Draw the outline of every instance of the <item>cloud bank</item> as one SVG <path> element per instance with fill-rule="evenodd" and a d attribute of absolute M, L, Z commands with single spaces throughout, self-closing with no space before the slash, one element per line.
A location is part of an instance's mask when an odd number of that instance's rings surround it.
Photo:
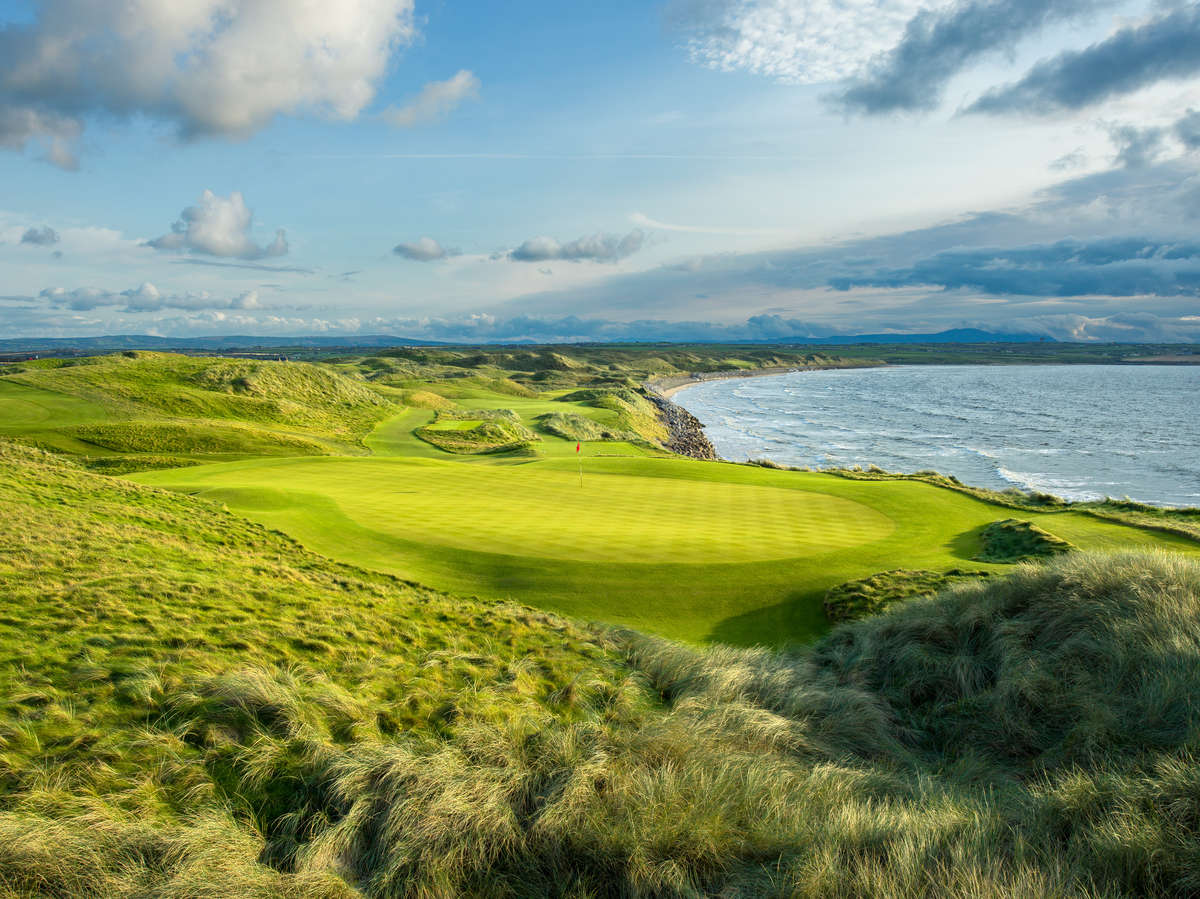
<path fill-rule="evenodd" d="M 183 250 L 214 256 L 254 260 L 287 255 L 289 248 L 284 230 L 277 230 L 273 241 L 266 245 L 258 245 L 251 236 L 253 213 L 247 206 L 241 193 L 235 191 L 226 199 L 206 189 L 196 205 L 185 208 L 169 233 L 148 242 L 149 246 L 162 250 Z"/>
<path fill-rule="evenodd" d="M 249 310 L 259 308 L 259 299 L 256 291 L 248 291 L 230 299 L 219 299 L 205 292 L 181 294 L 163 294 L 153 283 L 145 282 L 138 287 L 120 292 L 109 291 L 93 287 L 78 288 L 70 290 L 60 287 L 48 288 L 40 292 L 39 298 L 48 301 L 51 306 L 77 311 L 90 311 L 104 307 L 123 307 L 122 312 L 131 314 L 161 311 L 167 309 L 198 310 L 227 309 Z"/>

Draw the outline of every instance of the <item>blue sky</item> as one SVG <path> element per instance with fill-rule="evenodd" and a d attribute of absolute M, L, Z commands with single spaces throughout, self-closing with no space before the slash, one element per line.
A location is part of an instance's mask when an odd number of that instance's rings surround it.
<path fill-rule="evenodd" d="M 402 0 L 0 0 L 0 336 L 107 334 L 393 334 L 451 340 L 749 338 L 974 327 L 1084 340 L 1198 340 L 1200 331 L 1200 9 L 1194 4 L 1068 0 L 831 2 L 827 0 L 681 0 L 597 5 L 449 3 Z"/>

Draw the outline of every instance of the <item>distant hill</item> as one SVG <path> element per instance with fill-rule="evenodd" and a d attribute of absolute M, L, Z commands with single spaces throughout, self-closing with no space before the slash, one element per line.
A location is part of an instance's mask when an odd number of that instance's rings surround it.
<path fill-rule="evenodd" d="M 61 338 L 15 338 L 0 340 L 0 354 L 42 353 L 67 354 L 74 352 L 82 355 L 127 350 L 190 351 L 282 351 L 288 349 L 311 349 L 450 346 L 458 344 L 391 335 L 298 336 L 260 336 L 238 335 L 186 338 L 143 335 L 108 335 L 93 337 Z M 892 333 L 776 338 L 761 340 L 723 340 L 714 342 L 721 344 L 850 345 L 859 344 L 967 344 L 1056 342 L 1042 335 L 997 333 L 971 328 L 962 328 L 933 333 L 906 334 Z M 706 341 L 686 340 L 681 337 L 678 343 L 710 343 Z M 534 341 L 505 341 L 506 344 L 534 344 Z"/>
<path fill-rule="evenodd" d="M 772 343 L 829 345 L 876 344 L 957 344 L 1058 342 L 1043 335 L 1012 333 L 997 333 L 971 328 L 961 328 L 932 333 L 918 333 L 912 334 L 890 333 L 845 335 L 797 338 L 793 337 L 773 339 L 765 342 Z"/>
<path fill-rule="evenodd" d="M 59 353 L 72 350 L 91 353 L 127 350 L 203 350 L 208 351 L 231 350 L 277 350 L 289 348 L 383 347 L 404 346 L 440 346 L 441 342 L 387 335 L 274 337 L 238 335 L 186 338 L 143 335 L 107 335 L 94 337 L 48 338 L 14 338 L 0 340 L 0 353 Z"/>

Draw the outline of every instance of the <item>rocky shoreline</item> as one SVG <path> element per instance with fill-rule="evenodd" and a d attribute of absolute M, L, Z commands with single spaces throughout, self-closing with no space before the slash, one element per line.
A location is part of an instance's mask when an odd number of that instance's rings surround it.
<path fill-rule="evenodd" d="M 669 436 L 665 445 L 669 450 L 683 456 L 706 461 L 719 461 L 720 458 L 704 432 L 702 423 L 688 411 L 662 396 L 653 389 L 648 389 L 645 396 L 657 407 L 660 419 L 668 429 Z"/>

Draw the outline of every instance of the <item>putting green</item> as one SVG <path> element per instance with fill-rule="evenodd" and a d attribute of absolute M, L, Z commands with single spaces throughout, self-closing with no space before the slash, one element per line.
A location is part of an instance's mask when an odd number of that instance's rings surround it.
<path fill-rule="evenodd" d="M 908 481 L 852 481 L 833 476 L 668 458 L 584 456 L 584 488 L 580 488 L 576 459 L 563 456 L 533 459 L 434 457 L 257 459 L 137 474 L 139 482 L 199 494 L 292 535 L 317 552 L 454 592 L 518 600 L 586 619 L 621 624 L 683 640 L 776 645 L 813 638 L 828 628 L 820 603 L 829 586 L 902 565 L 940 570 L 969 564 L 1002 572 L 1006 566 L 973 564 L 983 527 L 1012 511 L 932 485 Z M 1086 550 L 1160 546 L 1195 554 L 1200 545 L 1183 538 L 1104 521 L 1080 512 L 1066 511 L 1025 516 Z M 415 414 L 392 424 L 378 448 L 399 449 L 408 438 L 399 433 L 426 418 Z M 607 444 L 585 446 L 585 452 L 612 449 Z"/>
<path fill-rule="evenodd" d="M 611 473 L 603 461 L 591 460 L 582 484 L 578 472 L 537 465 L 499 467 L 393 459 L 313 459 L 270 465 L 216 466 L 142 476 L 144 482 L 168 484 L 184 480 L 191 488 L 220 487 L 222 498 L 233 505 L 254 503 L 253 496 L 239 497 L 230 490 L 296 485 L 331 497 L 346 516 L 384 535 L 471 551 L 597 562 L 615 559 L 639 563 L 732 563 L 803 557 L 835 549 L 846 549 L 889 536 L 895 525 L 889 517 L 860 503 L 823 493 L 733 483 Z"/>

